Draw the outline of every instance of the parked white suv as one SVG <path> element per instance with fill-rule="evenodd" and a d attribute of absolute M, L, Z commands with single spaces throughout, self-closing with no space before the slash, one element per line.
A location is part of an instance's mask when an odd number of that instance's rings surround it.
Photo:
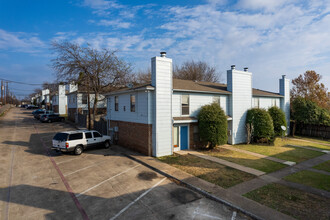
<path fill-rule="evenodd" d="M 92 146 L 103 144 L 105 148 L 109 148 L 110 146 L 111 137 L 109 136 L 103 135 L 98 132 L 99 131 L 91 130 L 79 130 L 75 131 L 67 131 L 58 133 L 53 137 L 52 144 L 52 149 L 58 151 L 69 152 L 73 152 L 77 155 L 80 155 L 83 151 L 84 150 L 89 147 L 94 147 Z"/>

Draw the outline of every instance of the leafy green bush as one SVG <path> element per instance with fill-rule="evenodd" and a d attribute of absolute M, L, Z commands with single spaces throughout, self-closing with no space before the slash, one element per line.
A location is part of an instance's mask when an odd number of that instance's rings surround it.
<path fill-rule="evenodd" d="M 296 121 L 297 123 L 304 124 L 323 125 L 330 126 L 330 111 L 324 108 L 319 107 L 317 104 L 312 101 L 304 99 L 305 98 L 299 97 L 293 100 L 291 104 L 292 108 L 292 119 Z"/>
<path fill-rule="evenodd" d="M 228 139 L 227 132 L 227 118 L 224 112 L 219 105 L 220 104 L 212 103 L 214 104 L 207 105 L 202 107 L 200 113 L 199 111 L 198 118 L 199 134 L 202 141 L 207 142 L 208 142 L 209 147 L 212 148 L 216 146 L 217 145 L 226 144 Z"/>
<path fill-rule="evenodd" d="M 253 108 L 253 109 L 248 110 L 247 114 L 246 123 L 247 125 L 248 123 L 251 130 L 252 140 L 258 142 L 272 142 L 274 139 L 274 131 L 273 122 L 271 117 L 269 113 L 264 109 Z"/>
<path fill-rule="evenodd" d="M 279 108 L 275 106 L 272 107 L 268 109 L 268 113 L 269 113 L 273 121 L 273 124 L 275 136 L 281 136 L 285 134 L 285 131 L 282 130 L 281 126 L 285 126 L 286 127 L 287 125 L 285 117 L 285 113 Z"/>

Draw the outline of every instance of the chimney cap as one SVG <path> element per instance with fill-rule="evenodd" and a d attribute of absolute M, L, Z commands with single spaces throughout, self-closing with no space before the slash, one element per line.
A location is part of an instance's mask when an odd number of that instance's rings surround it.
<path fill-rule="evenodd" d="M 285 77 L 286 79 L 286 75 L 282 75 L 283 80 Z"/>
<path fill-rule="evenodd" d="M 246 73 L 248 71 L 248 67 L 245 67 L 244 70 Z"/>
<path fill-rule="evenodd" d="M 231 68 L 232 70 L 235 69 L 235 65 L 231 65 Z"/>
<path fill-rule="evenodd" d="M 167 52 L 164 51 L 160 52 L 161 57 L 166 57 L 166 53 Z"/>

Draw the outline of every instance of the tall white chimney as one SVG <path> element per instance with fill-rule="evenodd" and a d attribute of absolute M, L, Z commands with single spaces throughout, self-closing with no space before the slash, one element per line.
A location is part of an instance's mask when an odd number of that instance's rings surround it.
<path fill-rule="evenodd" d="M 166 52 L 162 52 L 160 57 L 153 57 L 151 60 L 151 67 L 152 75 L 151 73 L 152 84 L 155 88 L 152 100 L 153 102 L 153 113 L 152 136 L 153 156 L 157 157 L 172 154 L 172 89 L 173 85 L 172 78 L 172 59 L 166 57 Z"/>

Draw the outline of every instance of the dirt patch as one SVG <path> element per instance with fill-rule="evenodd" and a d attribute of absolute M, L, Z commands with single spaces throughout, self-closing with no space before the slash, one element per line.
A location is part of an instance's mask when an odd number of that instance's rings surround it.
<path fill-rule="evenodd" d="M 150 181 L 156 178 L 157 178 L 157 174 L 155 172 L 151 172 L 143 171 L 144 172 L 140 172 L 137 176 L 139 179 L 143 180 Z"/>

